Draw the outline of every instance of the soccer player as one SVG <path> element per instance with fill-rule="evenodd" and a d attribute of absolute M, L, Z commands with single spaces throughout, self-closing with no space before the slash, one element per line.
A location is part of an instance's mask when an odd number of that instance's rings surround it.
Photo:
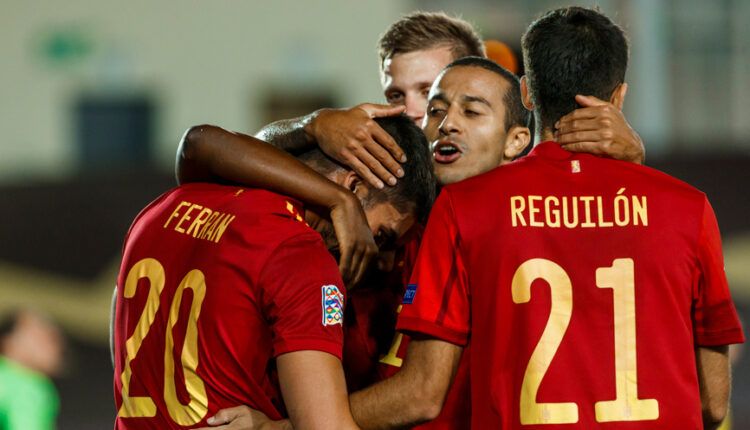
<path fill-rule="evenodd" d="M 505 153 L 518 155 L 530 138 L 525 111 L 520 101 L 517 80 L 501 73 L 487 79 L 496 80 L 486 89 L 475 87 L 469 91 L 472 98 L 478 89 L 485 99 L 493 98 L 493 110 L 485 109 L 482 114 L 469 118 L 472 110 L 466 108 L 467 115 L 463 115 L 464 102 L 457 98 L 450 100 L 454 107 L 447 119 L 451 129 L 445 137 L 441 135 L 441 119 L 426 119 L 425 132 L 435 153 L 433 160 L 440 183 L 447 184 L 484 172 L 512 160 Z M 379 50 L 384 90 L 387 99 L 396 105 L 403 104 L 413 120 L 422 121 L 426 107 L 426 93 L 442 68 L 453 59 L 471 54 L 483 55 L 482 41 L 468 23 L 437 13 L 418 12 L 407 16 L 392 25 L 380 39 Z M 391 279 L 396 279 L 396 285 L 374 285 L 375 289 L 360 288 L 353 293 L 350 301 L 353 311 L 347 322 L 344 364 L 350 389 L 360 389 L 375 381 L 394 374 L 400 368 L 409 339 L 394 333 L 395 314 L 406 283 L 400 279 L 410 273 L 410 262 L 418 246 L 419 231 L 412 236 L 415 240 L 404 245 L 400 268 Z M 340 110 L 324 109 L 301 119 L 280 121 L 264 128 L 259 135 L 287 149 L 299 150 L 316 141 L 330 152 L 340 142 L 351 147 L 350 155 L 364 152 L 355 148 L 358 137 L 372 135 L 371 148 L 375 141 L 386 142 L 377 133 L 377 129 L 366 125 L 351 129 L 353 123 L 375 124 L 362 109 Z M 592 122 L 610 125 L 602 131 L 588 126 L 591 132 L 583 137 L 599 142 L 599 147 L 616 152 L 610 155 L 640 160 L 643 154 L 639 138 L 627 125 L 619 110 L 608 109 L 609 103 L 588 98 L 584 100 L 597 106 L 582 109 L 584 118 L 600 115 L 602 120 Z M 441 416 L 425 428 L 453 428 L 468 425 L 468 361 L 459 372 Z M 442 99 L 449 92 L 466 95 L 466 88 L 451 88 L 474 74 L 477 67 L 461 68 L 447 76 L 446 87 L 440 91 Z M 208 142 L 201 142 L 206 153 L 220 152 L 225 149 Z M 225 158 L 227 163 L 235 164 L 238 157 L 221 157 L 217 153 L 211 158 Z M 222 163 L 214 163 L 213 173 L 222 176 Z M 365 105 L 371 115 L 393 111 L 378 112 L 373 105 Z M 610 141 L 598 141 L 600 132 L 610 137 Z M 351 157 L 337 157 L 346 162 L 351 162 Z M 445 145 L 447 139 L 458 145 Z M 570 133 L 576 133 L 577 129 L 569 128 Z M 355 161 L 353 167 L 364 165 Z"/>
<path fill-rule="evenodd" d="M 350 398 L 356 421 L 365 429 L 382 420 L 380 405 L 438 410 L 463 346 L 471 345 L 472 428 L 518 429 L 525 428 L 630 428 L 693 429 L 717 427 L 726 412 L 729 389 L 727 346 L 744 340 L 724 274 L 719 233 L 713 210 L 702 192 L 662 173 L 636 164 L 565 151 L 555 139 L 555 123 L 576 108 L 576 94 L 589 93 L 621 109 L 627 88 L 624 79 L 629 48 L 622 30 L 600 12 L 578 7 L 555 9 L 530 25 L 523 38 L 526 75 L 521 84 L 525 105 L 534 111 L 544 139 L 527 157 L 491 172 L 445 187 L 433 208 L 397 328 L 414 335 L 401 373 Z M 409 387 L 420 386 L 419 398 Z"/>
<path fill-rule="evenodd" d="M 419 12 L 407 14 L 387 28 L 377 43 L 381 81 L 384 96 L 389 105 L 366 103 L 346 109 L 321 109 L 303 117 L 277 121 L 263 128 L 256 136 L 294 154 L 300 153 L 312 146 L 319 146 L 326 154 L 351 168 L 374 186 L 380 187 L 394 183 L 404 174 L 399 164 L 403 154 L 388 136 L 378 126 L 372 119 L 404 112 L 421 127 L 426 112 L 428 91 L 442 69 L 451 62 L 465 56 L 485 56 L 484 42 L 470 23 L 441 12 Z M 562 118 L 558 130 L 560 143 L 565 145 L 566 149 L 606 155 L 613 158 L 642 163 L 644 159 L 644 149 L 640 137 L 629 125 L 620 110 L 607 101 L 588 96 L 580 95 L 577 100 L 581 108 Z"/>
<path fill-rule="evenodd" d="M 489 60 L 478 57 L 465 57 L 449 65 L 436 82 L 431 94 L 425 133 L 434 145 L 456 145 L 462 149 L 464 156 L 460 162 L 447 165 L 445 171 L 437 169 L 440 181 L 457 181 L 513 160 L 529 144 L 530 134 L 527 126 L 529 114 L 522 104 L 518 77 Z M 358 377 L 362 372 L 360 368 L 370 368 L 373 356 L 356 350 L 370 347 L 362 338 L 376 329 L 386 330 L 382 322 L 374 318 L 368 319 L 367 311 L 372 310 L 375 316 L 395 310 L 400 300 L 395 305 L 383 299 L 388 291 L 385 285 L 374 292 L 363 286 L 351 293 L 356 297 L 362 297 L 361 288 L 367 290 L 364 298 L 353 305 L 363 306 L 354 315 L 355 323 L 345 321 L 345 353 L 351 354 L 344 362 L 347 378 Z M 427 425 L 433 428 L 461 428 L 469 425 L 468 355 L 464 354 L 462 365 L 440 417 Z M 399 334 L 390 352 L 383 357 L 378 377 L 382 379 L 398 372 L 409 340 Z M 418 415 L 402 417 L 404 423 L 414 424 L 435 417 Z M 347 384 L 353 389 L 361 389 L 375 381 L 354 386 L 350 380 Z M 368 299 L 381 306 L 377 309 L 366 308 Z M 231 412 L 220 414 L 221 422 L 232 417 Z M 236 170 L 232 158 L 227 157 L 226 164 L 233 164 L 232 170 Z M 351 361 L 361 361 L 358 369 Z M 287 177 L 295 176 L 292 171 Z M 400 410 L 395 416 L 402 416 Z"/>
<path fill-rule="evenodd" d="M 116 310 L 114 318 L 115 396 L 118 412 L 116 423 L 118 429 L 181 428 L 200 425 L 220 408 L 245 403 L 276 419 L 288 416 L 296 428 L 355 428 L 348 409 L 343 374 L 340 363 L 345 290 L 333 258 L 324 243 L 335 246 L 325 214 L 330 209 L 357 206 L 356 214 L 364 210 L 369 227 L 396 237 L 409 229 L 422 210 L 428 210 L 434 187 L 423 134 L 405 116 L 377 120 L 410 158 L 404 167 L 414 178 L 387 190 L 375 190 L 359 179 L 355 173 L 327 159 L 319 150 L 305 155 L 304 161 L 326 177 L 308 170 L 306 184 L 317 189 L 317 205 L 325 209 L 305 208 L 296 200 L 266 190 L 202 183 L 184 185 L 165 193 L 140 213 L 128 233 L 116 293 Z M 190 130 L 185 139 L 205 134 L 218 141 L 239 139 L 252 144 L 257 140 L 204 125 Z M 259 153 L 265 162 L 280 165 L 299 163 L 290 156 L 265 146 L 270 151 Z"/>

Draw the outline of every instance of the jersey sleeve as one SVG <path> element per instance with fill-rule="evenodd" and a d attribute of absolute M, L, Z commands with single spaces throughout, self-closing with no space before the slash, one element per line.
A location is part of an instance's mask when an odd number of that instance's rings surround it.
<path fill-rule="evenodd" d="M 411 335 L 422 334 L 462 346 L 466 345 L 468 341 L 470 317 L 470 307 L 467 275 L 460 251 L 460 237 L 448 190 L 444 189 L 436 202 L 430 215 L 411 278 L 406 290 L 398 320 L 397 329 Z"/>
<path fill-rule="evenodd" d="M 717 346 L 744 342 L 744 337 L 734 304 L 731 297 L 725 273 L 720 234 L 714 211 L 706 198 L 704 205 L 704 211 L 702 219 L 702 230 L 698 245 L 698 270 L 696 286 L 694 296 L 694 309 L 693 322 L 695 330 L 695 338 L 697 346 Z"/>
<path fill-rule="evenodd" d="M 261 302 L 264 309 L 264 315 L 271 329 L 274 356 L 301 350 L 314 350 L 327 352 L 341 359 L 342 355 L 343 337 L 342 329 L 345 299 L 343 284 L 335 261 L 325 248 L 319 236 L 312 233 L 289 238 L 278 246 L 264 266 L 259 279 L 261 290 Z"/>

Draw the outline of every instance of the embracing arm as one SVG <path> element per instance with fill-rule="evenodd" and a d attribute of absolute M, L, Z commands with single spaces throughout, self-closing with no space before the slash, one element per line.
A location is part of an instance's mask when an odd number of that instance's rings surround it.
<path fill-rule="evenodd" d="M 411 339 L 402 369 L 392 377 L 351 395 L 350 404 L 355 421 L 364 429 L 383 429 L 407 427 L 436 418 L 439 414 L 456 371 L 463 348 L 441 340 L 431 339 L 420 340 Z"/>
<path fill-rule="evenodd" d="M 277 121 L 266 126 L 257 133 L 256 137 L 292 154 L 299 154 L 317 146 L 330 157 L 348 166 L 373 186 L 381 188 L 386 184 L 395 185 L 397 178 L 404 175 L 398 161 L 405 162 L 403 152 L 390 135 L 381 128 L 373 119 L 379 117 L 397 115 L 403 112 L 403 107 L 365 103 L 346 109 L 321 109 L 302 117 Z"/>
<path fill-rule="evenodd" d="M 645 163 L 645 148 L 640 137 L 627 121 L 620 108 L 612 103 L 604 101 L 592 96 L 585 96 L 577 95 L 576 100 L 582 107 L 561 118 L 556 125 L 557 133 L 557 140 L 564 149 L 575 152 L 585 152 L 597 155 L 605 155 L 615 159 L 641 164 Z"/>
<path fill-rule="evenodd" d="M 696 351 L 696 360 L 703 414 L 704 428 L 709 429 L 715 429 L 721 424 L 727 414 L 730 392 L 730 369 L 727 345 L 718 347 L 698 347 Z"/>
<path fill-rule="evenodd" d="M 259 132 L 255 134 L 256 138 L 263 140 L 284 151 L 294 155 L 298 155 L 317 146 L 315 139 L 310 130 L 310 126 L 314 119 L 316 119 L 320 111 L 316 111 L 307 115 L 295 118 L 278 120 L 263 127 Z"/>
<path fill-rule="evenodd" d="M 463 348 L 443 341 L 431 339 L 427 340 L 411 339 L 403 367 L 397 374 L 379 383 L 349 396 L 349 407 L 356 423 L 363 429 L 388 429 L 408 427 L 436 418 L 441 410 L 458 365 Z M 265 415 L 246 406 L 240 406 L 221 410 L 207 421 L 214 427 L 199 430 L 255 430 L 260 429 L 289 430 L 291 426 L 289 420 L 271 421 Z"/>
<path fill-rule="evenodd" d="M 347 400 L 347 395 L 343 369 L 338 358 L 325 352 L 308 350 L 288 353 L 280 355 L 277 359 L 280 385 L 291 423 L 296 430 L 313 429 L 357 429 L 356 425 L 352 419 Z"/>
<path fill-rule="evenodd" d="M 203 181 L 237 183 L 265 189 L 298 199 L 308 204 L 325 208 L 329 210 L 341 251 L 339 266 L 344 280 L 354 285 L 365 271 L 371 259 L 378 251 L 360 203 L 352 193 L 322 176 L 292 156 L 253 137 L 228 131 L 215 126 L 202 125 L 190 128 L 184 135 L 179 147 L 176 162 L 176 176 L 179 184 Z"/>

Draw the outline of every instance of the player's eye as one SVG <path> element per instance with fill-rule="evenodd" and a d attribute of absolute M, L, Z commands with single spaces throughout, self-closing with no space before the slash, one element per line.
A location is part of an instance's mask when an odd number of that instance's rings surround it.
<path fill-rule="evenodd" d="M 381 229 L 377 231 L 374 237 L 376 244 L 381 251 L 394 249 L 396 242 L 395 234 L 391 231 L 386 231 Z"/>
<path fill-rule="evenodd" d="M 430 117 L 434 117 L 443 116 L 445 113 L 445 109 L 444 109 L 437 107 L 430 107 L 428 110 L 428 114 Z"/>
<path fill-rule="evenodd" d="M 464 112 L 466 116 L 471 116 L 469 117 L 476 116 L 480 115 L 480 113 L 476 111 L 468 109 L 467 108 Z"/>
<path fill-rule="evenodd" d="M 388 103 L 393 104 L 404 104 L 404 97 L 403 93 L 399 92 L 392 92 L 387 94 L 386 95 L 386 99 Z"/>

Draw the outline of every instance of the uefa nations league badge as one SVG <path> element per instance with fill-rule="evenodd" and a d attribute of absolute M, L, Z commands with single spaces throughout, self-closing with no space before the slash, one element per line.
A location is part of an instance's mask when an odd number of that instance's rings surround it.
<path fill-rule="evenodd" d="M 337 324 L 342 325 L 343 321 L 344 299 L 343 295 L 335 285 L 326 285 L 322 287 L 322 299 L 323 315 L 322 324 L 325 326 L 335 325 Z"/>

